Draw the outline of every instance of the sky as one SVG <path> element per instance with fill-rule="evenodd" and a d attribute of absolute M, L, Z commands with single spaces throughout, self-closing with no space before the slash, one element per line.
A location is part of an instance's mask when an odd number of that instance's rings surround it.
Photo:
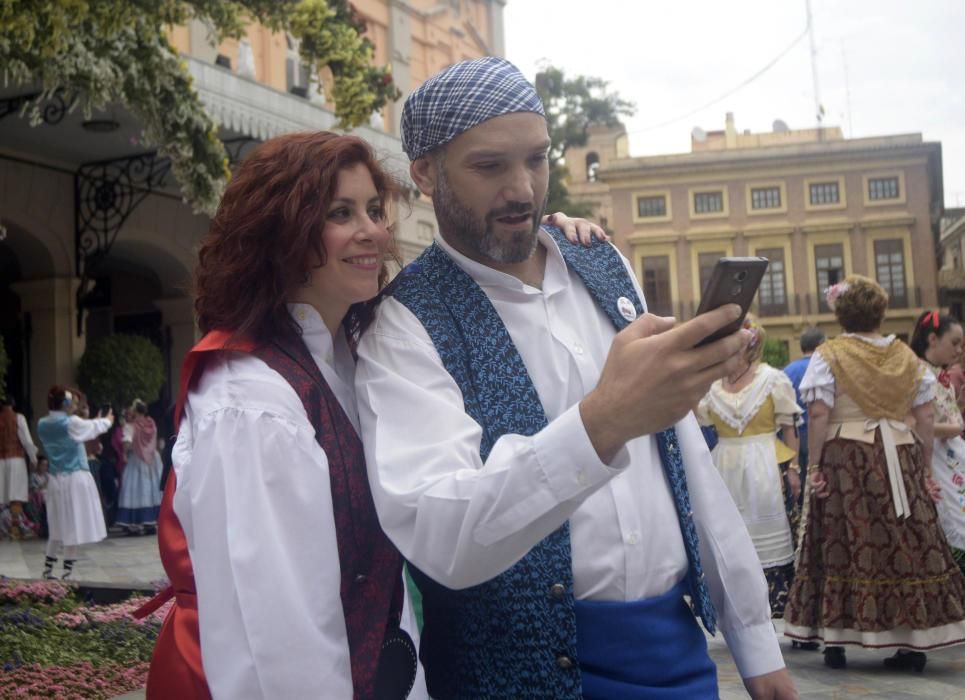
<path fill-rule="evenodd" d="M 738 131 L 768 132 L 777 118 L 793 129 L 815 127 L 816 106 L 805 0 L 508 0 L 504 13 L 507 57 L 531 79 L 544 62 L 559 67 L 568 75 L 596 76 L 608 81 L 611 88 L 636 104 L 636 114 L 626 120 L 632 156 L 690 152 L 690 133 L 696 125 L 707 131 L 724 129 L 726 112 L 733 112 Z M 825 112 L 824 126 L 841 126 L 846 138 L 920 132 L 925 140 L 942 143 L 945 207 L 965 207 L 965 3 L 960 0 L 811 0 L 819 96 Z M 786 50 L 785 54 L 760 76 L 713 105 L 705 106 L 753 77 Z"/>

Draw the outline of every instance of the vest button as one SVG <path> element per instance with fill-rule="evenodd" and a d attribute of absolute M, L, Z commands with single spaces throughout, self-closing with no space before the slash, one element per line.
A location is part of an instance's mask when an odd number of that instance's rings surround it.
<path fill-rule="evenodd" d="M 367 575 L 359 573 L 361 574 L 357 574 L 354 578 L 354 582 L 358 584 L 364 583 L 367 579 Z"/>
<path fill-rule="evenodd" d="M 562 656 L 557 657 L 556 662 L 559 668 L 563 670 L 568 670 L 572 668 L 574 664 L 571 658 L 565 655 L 560 655 Z"/>
<path fill-rule="evenodd" d="M 561 600 L 565 594 L 565 588 L 563 584 L 557 583 L 552 585 L 549 592 L 551 597 L 557 600 Z"/>

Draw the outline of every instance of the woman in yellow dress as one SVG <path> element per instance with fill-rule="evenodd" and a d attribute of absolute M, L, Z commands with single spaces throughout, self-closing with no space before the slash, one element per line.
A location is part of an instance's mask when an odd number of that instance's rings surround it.
<path fill-rule="evenodd" d="M 772 617 L 782 617 L 793 570 L 794 543 L 785 505 L 784 480 L 780 464 L 791 461 L 788 478 L 795 500 L 800 489 L 799 470 L 797 465 L 798 443 L 796 429 L 803 411 L 796 402 L 792 384 L 783 372 L 762 362 L 764 331 L 757 321 L 749 318 L 745 325 L 755 331 L 757 338 L 749 349 L 750 369 L 736 381 L 718 380 L 698 405 L 697 416 L 702 425 L 713 425 L 720 439 L 712 452 L 715 464 L 744 519 L 758 554 L 768 584 Z M 784 442 L 776 436 L 783 428 Z"/>
<path fill-rule="evenodd" d="M 832 668 L 845 668 L 844 645 L 899 649 L 886 663 L 887 667 L 924 669 L 926 651 L 965 642 L 965 577 L 956 565 L 938 522 L 934 500 L 938 495 L 931 474 L 934 380 L 912 350 L 894 337 L 878 333 L 889 299 L 877 282 L 855 274 L 828 290 L 826 297 L 845 333 L 817 348 L 800 386 L 802 398 L 808 405 L 810 454 L 803 534 L 785 616 L 785 634 L 795 640 L 825 641 L 825 664 Z M 914 415 L 918 436 L 911 432 L 905 418 Z"/>

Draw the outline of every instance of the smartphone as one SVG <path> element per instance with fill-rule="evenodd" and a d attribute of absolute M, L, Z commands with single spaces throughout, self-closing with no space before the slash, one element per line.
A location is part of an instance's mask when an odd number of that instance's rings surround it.
<path fill-rule="evenodd" d="M 698 343 L 697 347 L 710 343 L 739 331 L 769 263 L 764 257 L 725 257 L 719 259 L 703 292 L 697 312 L 698 315 L 727 304 L 736 303 L 741 307 L 742 313 L 738 319 L 714 332 Z"/>

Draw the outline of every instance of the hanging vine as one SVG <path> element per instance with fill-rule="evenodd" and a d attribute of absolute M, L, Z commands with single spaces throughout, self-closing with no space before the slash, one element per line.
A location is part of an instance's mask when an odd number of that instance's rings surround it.
<path fill-rule="evenodd" d="M 186 65 L 167 38 L 168 28 L 199 18 L 210 28 L 212 43 L 242 36 L 250 21 L 257 21 L 276 31 L 287 31 L 300 41 L 301 58 L 318 72 L 327 67 L 333 75 L 333 97 L 340 128 L 348 129 L 368 122 L 372 114 L 399 97 L 388 68 L 373 66 L 373 44 L 363 36 L 365 25 L 345 0 L 25 0 L 0 0 L 0 72 L 4 84 L 40 83 L 44 92 L 28 109 L 33 124 L 39 123 L 41 101 L 56 90 L 64 90 L 85 114 L 113 103 L 123 103 L 142 124 L 145 141 L 156 146 L 162 155 L 169 157 L 183 196 L 197 211 L 214 212 L 230 173 L 227 156 L 211 117 L 205 112 Z"/>

